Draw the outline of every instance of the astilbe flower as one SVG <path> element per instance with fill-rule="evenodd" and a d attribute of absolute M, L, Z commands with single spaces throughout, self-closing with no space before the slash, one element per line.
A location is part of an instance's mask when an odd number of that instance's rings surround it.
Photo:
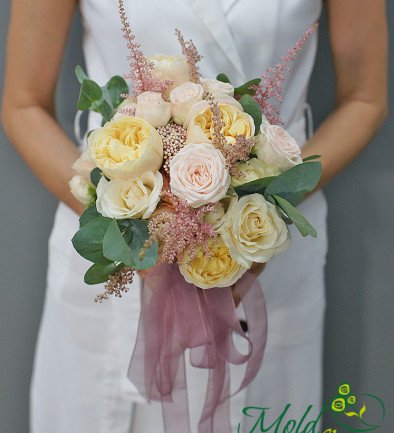
<path fill-rule="evenodd" d="M 286 78 L 286 74 L 290 69 L 290 65 L 295 59 L 297 55 L 312 34 L 319 27 L 318 23 L 307 30 L 304 34 L 288 52 L 286 55 L 281 58 L 281 62 L 273 67 L 268 68 L 262 76 L 262 80 L 260 84 L 255 87 L 256 92 L 253 97 L 254 99 L 259 105 L 263 113 L 271 124 L 282 124 L 279 114 L 279 108 L 274 101 L 280 104 L 282 100 L 283 84 Z"/>
<path fill-rule="evenodd" d="M 133 94 L 136 96 L 146 91 L 151 91 L 161 93 L 163 93 L 168 86 L 172 84 L 172 82 L 168 80 L 162 81 L 155 77 L 153 72 L 154 68 L 154 64 L 146 58 L 140 48 L 140 44 L 135 41 L 135 36 L 132 31 L 128 21 L 124 6 L 124 0 L 119 0 L 119 12 L 122 28 L 123 37 L 126 41 L 129 54 L 127 58 L 129 62 L 130 72 L 124 78 L 131 80 L 133 84 Z"/>
<path fill-rule="evenodd" d="M 175 32 L 182 50 L 182 52 L 188 63 L 191 81 L 195 83 L 200 83 L 201 75 L 197 63 L 200 62 L 203 57 L 198 51 L 195 45 L 192 40 L 186 41 L 183 36 L 179 29 L 176 29 Z"/>
<path fill-rule="evenodd" d="M 160 258 L 161 262 L 173 263 L 177 260 L 180 260 L 186 248 L 188 249 L 188 254 L 190 258 L 195 257 L 198 248 L 203 248 L 204 252 L 209 256 L 209 240 L 218 238 L 212 226 L 204 221 L 204 216 L 209 212 L 214 210 L 214 205 L 210 204 L 204 205 L 197 208 L 190 207 L 185 200 L 180 199 L 168 191 L 164 191 L 162 196 L 172 203 L 175 213 L 167 212 L 160 213 L 152 218 L 148 226 L 151 241 L 158 241 L 162 248 Z"/>
<path fill-rule="evenodd" d="M 169 124 L 162 127 L 158 127 L 157 130 L 162 139 L 163 143 L 163 153 L 164 161 L 163 168 L 168 174 L 169 170 L 169 165 L 172 158 L 185 146 L 186 140 L 186 130 L 182 126 L 175 124 Z"/>
<path fill-rule="evenodd" d="M 225 158 L 228 170 L 232 176 L 238 176 L 239 174 L 236 165 L 238 161 L 245 161 L 249 159 L 250 153 L 254 144 L 254 138 L 252 137 L 246 139 L 243 135 L 236 136 L 236 143 L 228 143 L 223 132 L 224 127 L 223 116 L 218 103 L 211 93 L 207 93 L 206 98 L 210 106 L 212 113 L 212 121 L 213 127 L 212 140 L 212 144 L 221 151 Z"/>
<path fill-rule="evenodd" d="M 134 275 L 134 269 L 128 267 L 124 267 L 114 274 L 109 276 L 108 280 L 104 287 L 104 292 L 96 296 L 95 301 L 96 302 L 100 303 L 104 300 L 108 299 L 110 295 L 121 298 L 123 294 L 128 292 L 129 286 L 133 281 Z"/>

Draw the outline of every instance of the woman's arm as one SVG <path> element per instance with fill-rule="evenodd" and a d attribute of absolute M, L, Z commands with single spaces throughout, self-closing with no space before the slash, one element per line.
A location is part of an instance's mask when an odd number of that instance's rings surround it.
<path fill-rule="evenodd" d="M 77 0 L 13 0 L 7 47 L 7 56 L 4 93 L 2 108 L 2 119 L 5 131 L 17 150 L 43 184 L 59 199 L 63 201 L 76 211 L 80 213 L 83 209 L 81 205 L 69 192 L 68 182 L 73 175 L 72 164 L 79 157 L 79 152 L 67 136 L 55 119 L 55 90 L 61 64 L 62 56 Z"/>
<path fill-rule="evenodd" d="M 303 150 L 303 157 L 315 154 L 322 155 L 323 174 L 320 184 L 321 188 L 351 162 L 366 146 L 370 142 L 387 115 L 387 95 L 388 45 L 385 0 L 327 0 L 330 37 L 336 80 L 336 107 L 333 112 L 319 128 Z"/>

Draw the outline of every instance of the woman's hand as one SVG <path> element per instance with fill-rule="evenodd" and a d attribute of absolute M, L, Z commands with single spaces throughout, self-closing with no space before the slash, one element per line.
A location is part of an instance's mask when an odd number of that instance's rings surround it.
<path fill-rule="evenodd" d="M 387 115 L 387 104 L 388 88 L 387 84 L 388 56 L 388 45 L 386 7 L 384 0 L 326 0 L 327 5 L 331 45 L 336 77 L 336 108 L 321 126 L 303 149 L 303 158 L 317 153 L 322 156 L 323 174 L 319 187 L 322 187 L 351 162 L 365 147 L 371 140 Z"/>
<path fill-rule="evenodd" d="M 7 55 L 3 102 L 2 103 L 2 121 L 5 131 L 19 153 L 39 179 L 57 198 L 63 201 L 77 212 L 82 214 L 83 206 L 70 194 L 68 182 L 74 174 L 71 167 L 74 162 L 79 156 L 78 150 L 67 136 L 55 119 L 55 90 L 60 68 L 63 52 L 76 4 L 76 0 L 13 0 L 7 47 Z"/>
<path fill-rule="evenodd" d="M 264 269 L 266 265 L 266 263 L 253 263 L 252 267 L 251 267 L 249 272 L 250 272 L 255 275 L 256 279 Z M 237 307 L 241 301 L 242 300 L 240 294 L 237 292 L 236 285 L 232 285 L 232 292 L 235 305 Z"/>

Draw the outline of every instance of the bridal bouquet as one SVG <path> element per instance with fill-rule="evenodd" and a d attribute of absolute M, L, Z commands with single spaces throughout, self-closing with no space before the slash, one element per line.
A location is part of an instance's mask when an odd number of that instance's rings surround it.
<path fill-rule="evenodd" d="M 130 369 L 130 376 L 147 398 L 173 402 L 180 367 L 179 358 L 186 348 L 203 348 L 203 353 L 192 352 L 191 364 L 212 370 L 214 386 L 209 392 L 200 425 L 201 431 L 210 431 L 215 413 L 224 403 L 229 393 L 224 385 L 228 363 L 250 363 L 242 387 L 251 381 L 257 371 L 263 355 L 266 335 L 265 308 L 261 290 L 250 270 L 254 263 L 264 263 L 290 247 L 289 224 L 294 224 L 303 236 L 318 234 L 296 208 L 307 193 L 315 189 L 321 174 L 321 163 L 302 159 L 299 146 L 281 125 L 274 99 L 280 100 L 281 86 L 288 66 L 314 29 L 309 29 L 279 65 L 269 69 L 263 76 L 235 88 L 223 72 L 215 78 L 202 78 L 198 66 L 201 57 L 192 41 L 186 41 L 178 29 L 176 33 L 183 56 L 158 55 L 146 58 L 135 40 L 120 0 L 122 28 L 129 52 L 131 90 L 123 78 L 115 76 L 102 88 L 77 67 L 76 74 L 82 86 L 77 108 L 101 113 L 103 125 L 88 134 L 86 149 L 74 166 L 77 174 L 70 182 L 72 192 L 87 207 L 80 219 L 80 228 L 73 238 L 73 244 L 78 253 L 93 263 L 84 276 L 87 284 L 105 283 L 105 291 L 95 299 L 100 302 L 111 294 L 119 296 L 126 291 L 135 271 L 147 270 L 140 326 L 141 333 Z M 240 329 L 231 292 L 234 285 L 240 290 L 248 320 L 249 336 Z M 232 332 L 242 334 L 253 347 L 247 355 L 230 353 Z"/>

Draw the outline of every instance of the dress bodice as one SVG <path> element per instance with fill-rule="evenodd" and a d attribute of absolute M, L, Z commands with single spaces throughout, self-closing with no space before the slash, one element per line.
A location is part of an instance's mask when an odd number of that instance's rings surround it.
<path fill-rule="evenodd" d="M 137 39 L 146 55 L 152 55 L 158 53 L 175 54 L 181 52 L 173 29 L 179 28 L 187 39 L 192 38 L 203 57 L 200 68 L 202 75 L 213 79 L 220 71 L 226 73 L 234 84 L 239 85 L 249 79 L 259 77 L 266 68 L 279 62 L 281 58 L 303 33 L 318 20 L 321 12 L 321 0 L 143 0 L 125 0 L 125 7 L 130 22 Z M 116 0 L 81 0 L 81 10 L 84 26 L 84 50 L 87 69 L 90 76 L 99 82 L 105 83 L 111 75 L 127 73 L 127 50 L 122 35 Z M 314 63 L 317 44 L 316 32 L 306 44 L 289 73 L 284 89 L 281 116 L 287 128 L 301 144 L 305 141 L 305 119 L 304 112 L 309 80 Z M 94 121 L 88 126 L 95 127 Z"/>

